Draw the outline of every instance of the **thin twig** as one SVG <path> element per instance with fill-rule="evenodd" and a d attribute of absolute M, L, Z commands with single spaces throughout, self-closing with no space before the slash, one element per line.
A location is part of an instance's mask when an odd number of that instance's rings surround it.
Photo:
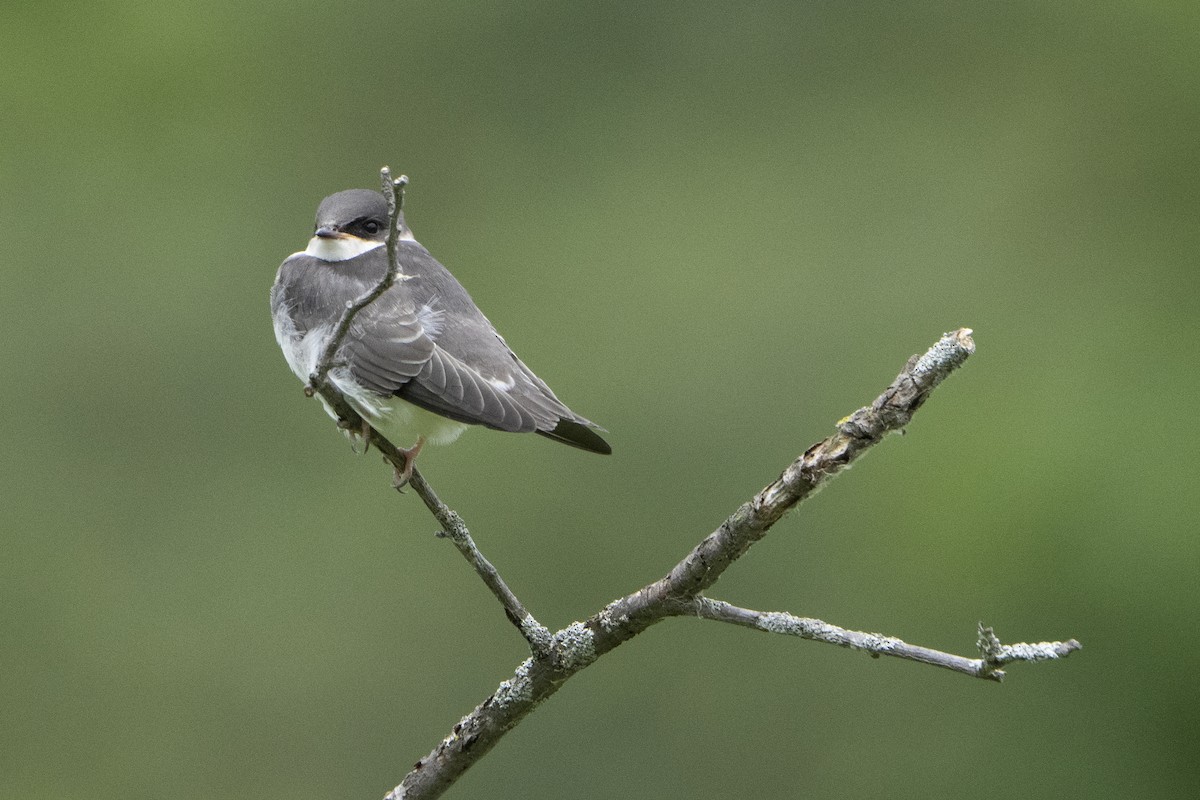
<path fill-rule="evenodd" d="M 396 255 L 397 242 L 400 232 L 403 191 L 409 179 L 404 175 L 393 181 L 389 168 L 385 165 L 381 170 L 381 181 L 383 192 L 387 200 L 389 212 L 389 233 L 386 242 L 388 265 L 383 277 L 377 284 L 354 301 L 347 304 L 324 349 L 309 380 L 308 391 L 310 395 L 326 383 L 329 371 L 336 366 L 335 359 L 355 317 L 365 308 L 389 290 L 401 276 Z"/>
<path fill-rule="evenodd" d="M 976 642 L 988 671 L 997 672 L 1002 677 L 1004 673 L 998 669 L 999 666 L 1016 662 L 1030 663 L 1064 658 L 1082 647 L 1081 643 L 1074 639 L 1062 641 L 1031 643 L 1002 644 L 991 628 L 980 623 L 978 627 L 979 638 Z"/>
<path fill-rule="evenodd" d="M 670 601 L 667 605 L 676 616 L 691 616 L 738 625 L 770 633 L 789 635 L 863 651 L 875 657 L 886 656 L 914 661 L 951 670 L 966 675 L 1000 682 L 1006 674 L 996 665 L 1021 661 L 1029 662 L 1063 658 L 1082 646 L 1076 641 L 1003 645 L 986 629 L 998 648 L 996 655 L 973 659 L 907 643 L 895 637 L 846 629 L 817 619 L 800 617 L 784 612 L 766 612 L 743 608 L 703 596 Z"/>
<path fill-rule="evenodd" d="M 403 175 L 393 181 L 389 167 L 380 169 L 383 192 L 388 201 L 389 231 L 386 247 L 388 266 L 380 282 L 346 307 L 306 386 L 306 394 L 318 393 L 336 413 L 343 428 L 364 434 L 366 446 L 374 445 L 396 471 L 403 471 L 409 457 L 379 432 L 364 424 L 361 417 L 328 378 L 329 371 L 336 366 L 335 359 L 355 317 L 403 277 L 397 257 L 397 243 L 403 228 L 403 197 L 408 178 Z M 478 549 L 461 517 L 442 502 L 420 472 L 413 468 L 408 484 L 413 488 L 442 527 L 442 534 L 451 540 L 503 606 L 506 616 L 526 639 L 535 657 L 546 657 L 552 638 L 549 630 L 534 618 L 505 583 L 495 568 Z"/>
<path fill-rule="evenodd" d="M 527 610 L 506 584 L 495 568 L 483 555 L 474 543 L 465 524 L 459 515 L 443 503 L 418 469 L 414 468 L 407 486 L 412 488 L 442 527 L 441 534 L 450 539 L 473 567 L 487 586 L 501 603 L 507 617 L 527 641 L 534 656 L 546 656 L 551 633 Z M 317 391 L 339 417 L 346 428 L 356 431 L 364 430 L 361 417 L 330 382 L 324 382 Z M 387 438 L 372 428 L 366 427 L 369 445 L 375 447 L 395 471 L 403 470 L 407 456 Z"/>
<path fill-rule="evenodd" d="M 508 618 L 527 640 L 535 658 L 542 658 L 549 654 L 552 639 L 550 631 L 533 617 L 509 588 L 497 571 L 477 547 L 460 515 L 444 504 L 424 478 L 414 470 L 410 483 L 442 527 L 439 534 L 451 540 L 502 605 Z"/>

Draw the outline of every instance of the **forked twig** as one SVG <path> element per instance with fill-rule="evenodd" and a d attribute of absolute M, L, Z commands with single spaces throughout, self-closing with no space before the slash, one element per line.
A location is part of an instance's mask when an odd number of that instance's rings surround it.
<path fill-rule="evenodd" d="M 851 630 L 784 612 L 764 612 L 738 607 L 702 594 L 780 519 L 891 432 L 902 430 L 936 387 L 975 351 L 970 329 L 962 328 L 943 335 L 924 355 L 912 357 L 891 385 L 872 403 L 840 421 L 833 434 L 809 448 L 774 480 L 741 506 L 659 580 L 615 600 L 583 622 L 575 622 L 552 634 L 527 611 L 475 544 L 461 517 L 440 500 L 419 471 L 414 469 L 409 483 L 442 527 L 442 534 L 452 541 L 503 606 L 506 615 L 527 639 L 532 653 L 496 691 L 473 710 L 386 796 L 388 800 L 438 797 L 498 742 L 500 738 L 574 675 L 600 657 L 664 618 L 690 616 L 778 633 L 941 667 L 990 681 L 1001 681 L 1005 664 L 1061 659 L 1082 646 L 1076 641 L 1003 645 L 990 628 L 978 626 L 980 658 L 969 658 L 912 645 L 894 637 Z M 401 279 L 396 250 L 404 178 L 393 181 L 386 166 L 380 173 L 389 203 L 388 269 L 381 282 L 347 307 L 305 390 L 307 394 L 318 393 L 338 415 L 343 428 L 361 430 L 396 470 L 405 467 L 405 452 L 367 425 L 328 379 L 355 316 Z"/>

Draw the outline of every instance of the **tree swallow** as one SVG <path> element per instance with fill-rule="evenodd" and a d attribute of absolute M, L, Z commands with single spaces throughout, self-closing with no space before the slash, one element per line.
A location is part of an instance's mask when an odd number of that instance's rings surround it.
<path fill-rule="evenodd" d="M 406 468 L 396 476 L 398 485 L 408 480 L 417 453 L 425 442 L 449 444 L 472 423 L 509 432 L 530 432 L 595 453 L 611 454 L 610 445 L 594 431 L 604 429 L 570 410 L 514 353 L 460 284 L 413 236 L 399 212 L 396 248 L 399 271 L 395 285 L 357 314 L 336 356 L 328 378 L 366 422 L 395 443 L 416 441 L 406 452 Z M 388 204 L 380 192 L 352 189 L 327 196 L 318 207 L 314 234 L 304 251 L 293 254 L 281 264 L 270 297 L 275 336 L 292 371 L 306 384 L 346 307 L 378 284 L 387 270 Z"/>

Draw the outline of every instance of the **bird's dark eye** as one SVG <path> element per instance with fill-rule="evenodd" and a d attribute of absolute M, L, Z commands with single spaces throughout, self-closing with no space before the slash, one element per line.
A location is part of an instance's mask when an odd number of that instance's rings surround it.
<path fill-rule="evenodd" d="M 380 224 L 373 220 L 366 220 L 362 225 L 363 230 L 369 235 L 374 235 L 378 233 L 381 228 Z"/>

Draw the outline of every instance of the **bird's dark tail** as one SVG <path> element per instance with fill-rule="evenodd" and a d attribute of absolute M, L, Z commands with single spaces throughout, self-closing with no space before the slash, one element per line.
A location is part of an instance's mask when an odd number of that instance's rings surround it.
<path fill-rule="evenodd" d="M 553 440 L 595 453 L 609 455 L 612 451 L 610 445 L 590 427 L 586 424 L 572 420 L 560 419 L 555 428 L 551 431 L 538 430 L 537 433 Z"/>

